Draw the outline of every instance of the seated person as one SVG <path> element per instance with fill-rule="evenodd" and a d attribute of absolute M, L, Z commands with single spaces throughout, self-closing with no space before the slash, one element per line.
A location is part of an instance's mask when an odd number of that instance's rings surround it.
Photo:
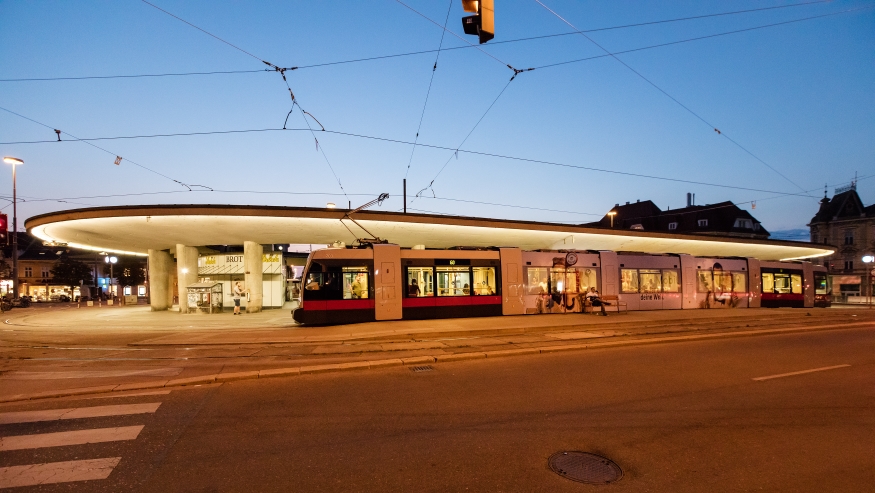
<path fill-rule="evenodd" d="M 419 297 L 421 294 L 420 288 L 416 279 L 412 279 L 410 284 L 408 286 L 408 296 L 411 297 Z"/>
<path fill-rule="evenodd" d="M 605 306 L 609 306 L 610 304 L 600 299 L 599 292 L 593 286 L 587 296 L 587 297 L 593 307 L 600 307 L 602 316 L 607 316 L 605 309 Z"/>

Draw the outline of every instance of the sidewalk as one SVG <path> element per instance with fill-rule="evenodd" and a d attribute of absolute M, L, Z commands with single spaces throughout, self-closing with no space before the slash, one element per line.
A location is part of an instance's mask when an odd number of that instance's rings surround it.
<path fill-rule="evenodd" d="M 489 358 L 648 343 L 861 327 L 875 327 L 875 310 L 785 309 L 689 310 L 626 313 L 604 317 L 588 314 L 560 314 L 415 321 L 396 321 L 322 327 L 295 326 L 288 311 L 275 310 L 239 316 L 229 314 L 187 315 L 170 312 L 150 312 L 148 307 L 108 307 L 78 310 L 74 308 L 50 307 L 7 312 L 0 336 L 0 403 L 41 397 L 210 383 L 238 379 L 382 367 L 396 365 L 417 365 L 465 359 Z"/>

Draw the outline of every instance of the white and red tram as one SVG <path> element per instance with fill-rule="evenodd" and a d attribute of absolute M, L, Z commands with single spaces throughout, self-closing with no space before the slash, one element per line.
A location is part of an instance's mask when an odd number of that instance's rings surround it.
<path fill-rule="evenodd" d="M 391 244 L 368 244 L 360 247 L 328 248 L 311 253 L 304 273 L 299 307 L 293 311 L 293 319 L 303 324 L 332 324 L 401 319 L 419 319 L 580 312 L 584 310 L 586 293 L 594 288 L 603 296 L 615 296 L 630 310 L 744 308 L 751 307 L 804 307 L 829 306 L 825 268 L 806 262 L 761 262 L 754 258 L 709 258 L 686 255 L 599 251 L 524 251 L 518 248 L 407 249 Z"/>

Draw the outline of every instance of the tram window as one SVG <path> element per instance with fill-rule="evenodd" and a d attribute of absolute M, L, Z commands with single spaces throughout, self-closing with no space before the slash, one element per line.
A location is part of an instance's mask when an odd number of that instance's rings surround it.
<path fill-rule="evenodd" d="M 591 287 L 596 287 L 597 281 L 595 270 L 587 268 L 588 269 L 576 269 L 577 286 L 578 292 L 583 293 L 588 292 Z"/>
<path fill-rule="evenodd" d="M 824 294 L 822 295 L 828 294 L 828 290 L 827 279 L 824 274 L 815 274 L 815 293 L 818 294 Z"/>
<path fill-rule="evenodd" d="M 671 292 L 675 293 L 679 291 L 679 286 L 678 271 L 674 270 L 662 270 L 662 284 L 663 292 Z"/>
<path fill-rule="evenodd" d="M 765 273 L 765 271 L 762 275 L 762 281 L 763 285 L 762 289 L 763 293 L 775 293 L 774 278 L 774 274 L 770 273 Z"/>
<path fill-rule="evenodd" d="M 470 271 L 468 267 L 445 266 L 436 266 L 436 274 L 438 287 L 437 296 L 468 296 L 470 292 L 471 279 L 470 278 Z"/>
<path fill-rule="evenodd" d="M 409 267 L 407 270 L 407 291 L 408 297 L 427 297 L 434 296 L 434 276 L 432 267 Z"/>
<path fill-rule="evenodd" d="M 714 282 L 714 293 L 727 293 L 732 291 L 732 274 L 729 272 L 719 272 L 715 270 L 713 274 Z"/>
<path fill-rule="evenodd" d="M 742 272 L 732 272 L 732 288 L 733 292 L 738 293 L 747 293 L 747 286 L 746 273 Z"/>
<path fill-rule="evenodd" d="M 621 269 L 621 293 L 637 293 L 639 285 L 638 272 L 636 269 Z"/>
<path fill-rule="evenodd" d="M 713 291 L 713 279 L 711 271 L 698 271 L 697 280 L 697 291 L 703 293 L 709 292 Z"/>
<path fill-rule="evenodd" d="M 526 275 L 527 281 L 527 294 L 537 295 L 547 293 L 547 267 L 528 267 Z"/>
<path fill-rule="evenodd" d="M 565 292 L 567 287 L 567 283 L 565 279 L 566 275 L 565 269 L 552 268 L 554 269 L 550 269 L 550 290 L 551 294 L 560 294 Z"/>
<path fill-rule="evenodd" d="M 476 295 L 493 295 L 497 293 L 496 286 L 495 267 L 472 267 L 474 283 L 473 294 Z"/>
<path fill-rule="evenodd" d="M 802 294 L 802 276 L 797 274 L 793 274 L 790 276 L 791 282 L 791 292 L 794 294 Z"/>
<path fill-rule="evenodd" d="M 343 276 L 343 299 L 365 299 L 369 298 L 368 274 L 368 268 L 364 266 L 359 267 L 343 267 L 342 278 Z"/>
<path fill-rule="evenodd" d="M 774 292 L 778 293 L 785 294 L 791 293 L 791 287 L 790 276 L 787 274 L 776 273 L 774 276 Z"/>
<path fill-rule="evenodd" d="M 645 293 L 657 293 L 661 292 L 661 271 L 657 269 L 648 270 L 643 269 L 639 270 L 640 292 Z"/>
<path fill-rule="evenodd" d="M 340 272 L 310 272 L 307 276 L 304 287 L 304 300 L 326 300 L 341 299 L 341 283 Z"/>

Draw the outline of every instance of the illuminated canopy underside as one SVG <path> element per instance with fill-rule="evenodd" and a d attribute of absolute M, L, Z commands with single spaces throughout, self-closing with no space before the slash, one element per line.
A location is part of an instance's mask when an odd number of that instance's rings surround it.
<path fill-rule="evenodd" d="M 121 253 L 144 254 L 149 250 L 173 249 L 178 244 L 193 246 L 212 245 L 241 245 L 245 240 L 265 244 L 325 244 L 341 241 L 351 244 L 355 238 L 344 225 L 348 226 L 358 238 L 369 236 L 349 220 L 340 221 L 346 212 L 342 210 L 284 207 L 197 205 L 162 205 L 95 208 L 71 210 L 41 215 L 29 219 L 24 223 L 29 232 L 45 241 L 54 241 L 76 247 Z M 608 230 L 568 225 L 449 216 L 363 211 L 352 216 L 376 236 L 405 247 L 424 245 L 429 248 L 445 248 L 457 246 L 512 246 L 526 250 L 557 249 L 628 251 L 650 253 L 683 253 L 699 256 L 724 256 L 753 257 L 763 260 L 782 260 L 818 257 L 832 254 L 836 250 L 826 245 L 814 245 L 809 243 L 671 234 L 644 231 Z"/>

